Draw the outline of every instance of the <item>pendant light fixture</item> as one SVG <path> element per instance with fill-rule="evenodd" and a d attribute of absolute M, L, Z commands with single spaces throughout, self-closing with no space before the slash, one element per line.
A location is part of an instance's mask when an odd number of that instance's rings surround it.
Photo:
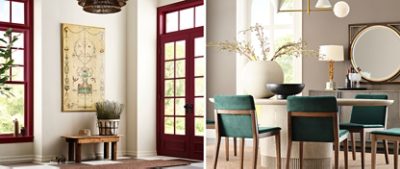
<path fill-rule="evenodd" d="M 318 0 L 315 6 L 315 8 L 331 8 L 332 6 L 329 0 Z"/>
<path fill-rule="evenodd" d="M 312 9 L 311 6 L 311 0 L 306 0 L 306 9 L 302 8 L 304 9 L 282 9 L 283 4 L 287 2 L 285 1 L 290 1 L 288 0 L 276 0 L 278 4 L 278 12 L 306 12 L 309 16 L 311 13 L 312 12 L 316 12 L 329 11 L 333 12 L 335 16 L 339 18 L 343 18 L 347 16 L 348 15 L 350 11 L 350 7 L 347 2 L 343 1 L 338 2 L 334 5 L 333 9 L 330 0 L 317 0 L 316 5 L 315 3 L 315 8 Z M 297 0 L 300 1 L 304 1 L 302 0 Z"/>
<path fill-rule="evenodd" d="M 90 13 L 101 14 L 107 14 L 120 12 L 122 7 L 126 5 L 127 0 L 78 0 L 78 4 L 83 7 L 83 10 Z"/>
<path fill-rule="evenodd" d="M 345 2 L 343 1 L 339 1 L 341 2 L 337 2 L 334 6 L 333 11 L 335 15 L 336 16 L 340 18 L 344 18 L 345 17 L 349 14 L 350 10 L 350 9 L 349 5 Z"/>

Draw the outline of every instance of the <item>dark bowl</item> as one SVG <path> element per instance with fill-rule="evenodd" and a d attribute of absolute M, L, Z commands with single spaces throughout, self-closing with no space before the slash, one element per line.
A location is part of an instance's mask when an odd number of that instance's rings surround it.
<path fill-rule="evenodd" d="M 285 99 L 289 96 L 291 95 L 295 95 L 299 93 L 304 89 L 305 85 L 303 84 L 281 84 L 270 83 L 266 84 L 267 91 L 268 90 L 277 95 L 278 99 Z"/>

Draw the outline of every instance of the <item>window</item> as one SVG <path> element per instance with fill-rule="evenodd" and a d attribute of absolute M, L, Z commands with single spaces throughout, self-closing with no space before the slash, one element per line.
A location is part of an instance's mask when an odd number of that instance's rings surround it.
<path fill-rule="evenodd" d="M 18 41 L 15 42 L 13 48 L 12 58 L 14 62 L 9 72 L 10 78 L 6 85 L 10 87 L 13 96 L 7 97 L 1 94 L 0 95 L 0 143 L 25 142 L 33 141 L 33 62 L 33 0 L 0 0 L 0 36 L 3 36 L 4 32 L 9 28 L 13 28 L 13 35 L 18 36 Z M 23 126 L 25 129 L 25 135 L 13 136 L 14 130 L 14 125 L 13 120 L 18 119 L 20 130 Z"/>
<path fill-rule="evenodd" d="M 270 41 L 271 51 L 275 51 L 278 47 L 290 41 L 297 41 L 301 39 L 302 26 L 301 13 L 277 13 L 277 4 L 275 4 L 275 1 L 257 0 L 253 0 L 251 14 L 251 24 L 254 25 L 257 23 L 261 24 L 265 29 L 265 33 Z M 302 81 L 301 76 L 301 58 L 291 57 L 281 57 L 276 60 L 281 66 L 284 72 L 284 79 L 285 83 L 294 83 Z M 289 5 L 298 7 L 299 5 L 301 8 L 301 1 L 290 1 Z M 252 37 L 252 40 L 258 40 Z"/>

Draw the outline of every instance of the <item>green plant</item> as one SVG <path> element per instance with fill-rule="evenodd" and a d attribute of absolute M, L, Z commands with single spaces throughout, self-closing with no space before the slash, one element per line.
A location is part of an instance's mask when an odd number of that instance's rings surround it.
<path fill-rule="evenodd" d="M 113 101 L 111 101 L 105 100 L 107 101 L 96 102 L 96 111 L 97 119 L 119 119 L 121 114 L 123 110 L 123 105 Z"/>
<path fill-rule="evenodd" d="M 9 70 L 13 64 L 14 61 L 11 56 L 12 56 L 13 44 L 18 40 L 18 36 L 12 36 L 12 29 L 7 29 L 4 34 L 3 37 L 0 37 L 0 94 L 8 96 L 10 96 L 13 94 L 10 92 L 11 88 L 6 86 L 5 87 L 5 83 L 9 80 L 10 75 L 9 74 Z"/>
<path fill-rule="evenodd" d="M 258 41 L 259 49 L 257 54 L 255 48 L 250 40 L 234 41 L 230 41 L 212 42 L 207 46 L 216 47 L 221 50 L 240 54 L 241 56 L 245 56 L 248 60 L 253 61 L 273 61 L 280 57 L 287 56 L 293 56 L 297 57 L 302 56 L 318 56 L 318 52 L 313 50 L 309 50 L 305 49 L 306 45 L 305 41 L 289 42 L 284 44 L 274 51 L 271 51 L 269 42 L 267 38 L 264 33 L 264 27 L 259 24 L 254 25 L 249 28 L 239 33 L 245 35 L 249 33 L 254 34 Z"/>

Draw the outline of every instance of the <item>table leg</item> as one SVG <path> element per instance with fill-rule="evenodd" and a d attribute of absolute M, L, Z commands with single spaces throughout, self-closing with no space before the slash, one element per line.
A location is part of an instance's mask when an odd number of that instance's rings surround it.
<path fill-rule="evenodd" d="M 109 142 L 104 142 L 104 159 L 109 159 Z"/>
<path fill-rule="evenodd" d="M 68 160 L 70 161 L 74 161 L 74 151 L 75 145 L 74 147 L 75 143 L 73 142 L 68 142 Z"/>
<path fill-rule="evenodd" d="M 76 163 L 80 163 L 81 161 L 81 144 L 77 143 L 76 142 L 75 149 L 75 161 Z"/>
<path fill-rule="evenodd" d="M 111 149 L 112 153 L 111 158 L 113 160 L 117 160 L 117 142 L 112 142 L 112 151 Z"/>

